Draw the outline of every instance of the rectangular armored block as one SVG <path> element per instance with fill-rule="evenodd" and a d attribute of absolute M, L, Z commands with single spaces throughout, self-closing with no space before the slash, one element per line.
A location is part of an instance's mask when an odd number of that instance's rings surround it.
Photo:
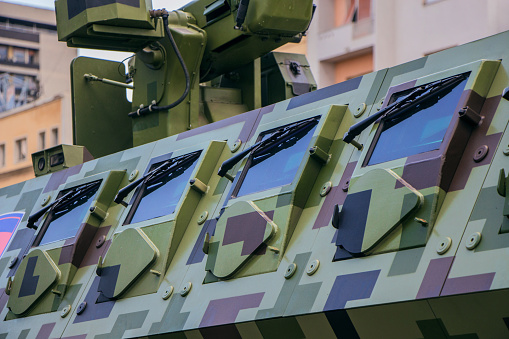
<path fill-rule="evenodd" d="M 60 41 L 67 41 L 74 37 L 89 37 L 88 28 L 94 24 L 108 25 L 132 28 L 137 28 L 153 30 L 154 26 L 153 20 L 150 18 L 149 11 L 152 7 L 152 0 L 147 0 L 56 0 L 55 4 L 58 26 L 58 37 Z"/>

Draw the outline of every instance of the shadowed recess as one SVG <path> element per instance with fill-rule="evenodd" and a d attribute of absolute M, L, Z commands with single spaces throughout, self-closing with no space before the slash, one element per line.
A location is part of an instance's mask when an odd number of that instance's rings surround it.
<path fill-rule="evenodd" d="M 199 331 L 203 338 L 206 339 L 226 338 L 231 339 L 240 339 L 242 338 L 235 324 L 231 324 L 222 326 L 212 327 L 200 328 Z"/>
<path fill-rule="evenodd" d="M 338 338 L 352 339 L 356 339 L 360 338 L 346 310 L 335 310 L 337 311 L 325 312 L 325 315 L 332 329 Z"/>
<path fill-rule="evenodd" d="M 429 320 L 421 320 L 416 322 L 420 330 L 423 335 L 423 339 L 478 339 L 479 337 L 475 334 L 449 335 L 449 334 L 442 320 L 440 319 L 431 319 Z"/>
<path fill-rule="evenodd" d="M 306 337 L 301 328 L 296 318 L 292 317 L 285 317 L 283 318 L 271 319 L 259 321 L 255 322 L 262 335 L 264 339 L 305 339 Z"/>

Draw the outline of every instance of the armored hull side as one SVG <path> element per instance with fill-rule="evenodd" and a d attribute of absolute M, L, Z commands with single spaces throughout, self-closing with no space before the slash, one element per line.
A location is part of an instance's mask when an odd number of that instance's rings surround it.
<path fill-rule="evenodd" d="M 173 136 L 87 162 L 0 190 L 0 239 L 11 239 L 0 258 L 0 338 L 116 338 L 124 337 L 215 338 L 355 338 L 503 338 L 509 336 L 509 281 L 507 277 L 509 196 L 507 191 L 509 164 L 508 101 L 502 97 L 509 85 L 509 31 L 377 72 Z M 56 224 L 57 216 L 40 218 L 37 231 L 27 227 L 28 217 L 64 195 L 72 191 L 84 212 L 60 227 L 55 240 L 45 242 L 44 233 Z M 419 94 L 420 102 L 390 111 L 359 133 L 355 140 L 358 148 L 341 140 L 350 127 L 430 83 L 441 92 L 436 95 Z M 126 195 L 125 207 L 112 201 L 119 190 L 167 161 L 173 176 L 160 184 L 178 183 L 145 207 L 142 203 L 160 185 L 155 176 Z M 216 175 L 223 163 L 282 127 L 286 127 L 287 138 L 276 142 L 268 153 L 256 152 L 236 162 L 228 173 L 232 180 Z M 459 75 L 463 77 L 443 90 L 441 83 Z M 75 228 L 72 235 L 57 236 Z"/>

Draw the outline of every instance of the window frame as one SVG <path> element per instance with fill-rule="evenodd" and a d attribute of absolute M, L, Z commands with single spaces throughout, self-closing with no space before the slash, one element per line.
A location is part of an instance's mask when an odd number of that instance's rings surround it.
<path fill-rule="evenodd" d="M 239 198 L 238 194 L 242 186 L 250 168 L 252 163 L 254 154 L 256 152 L 251 152 L 247 158 L 246 162 L 232 191 L 230 195 L 229 199 L 234 199 Z M 299 120 L 266 130 L 260 132 L 255 142 L 256 143 L 262 140 L 265 135 L 274 133 L 279 129 L 283 128 L 302 121 L 313 118 L 317 119 L 316 122 L 312 128 L 315 130 L 315 134 L 321 119 L 324 117 L 321 115 L 317 115 L 309 118 Z M 299 170 L 298 168 L 296 174 L 289 183 L 283 185 L 271 187 L 266 189 L 245 194 L 239 197 L 249 196 L 249 195 L 258 193 L 293 184 L 297 177 Z M 308 150 L 311 143 L 312 139 L 306 148 Z"/>
<path fill-rule="evenodd" d="M 32 247 L 36 247 L 49 245 L 53 244 L 70 239 L 75 238 L 79 235 L 83 227 L 83 222 L 81 222 L 74 236 L 64 238 L 54 241 L 40 245 L 40 243 L 49 228 L 54 217 L 55 212 L 52 208 L 47 214 L 43 221 L 40 225 L 40 229 L 35 238 L 32 244 Z M 92 181 L 74 186 L 74 187 L 65 188 L 59 191 L 55 199 L 56 200 L 66 194 L 66 192 L 78 187 L 94 183 L 98 184 L 98 185 L 94 194 L 94 199 L 91 203 L 87 210 L 92 206 L 97 199 L 103 185 L 103 179 L 97 179 L 99 180 Z M 90 211 L 86 212 L 85 220 L 90 215 Z M 89 190 L 84 192 L 88 192 Z"/>
<path fill-rule="evenodd" d="M 38 133 L 38 150 L 40 151 L 46 149 L 46 130 L 40 130 Z"/>
<path fill-rule="evenodd" d="M 135 193 L 130 200 L 129 204 L 130 208 L 124 220 L 122 225 L 125 226 L 137 224 L 150 221 L 161 218 L 169 216 L 175 214 L 185 193 L 186 189 L 185 188 L 177 202 L 175 210 L 172 213 L 136 222 L 137 223 L 131 223 L 132 220 L 144 196 L 144 193 L 147 187 L 148 180 L 135 189 Z M 193 175 L 196 171 L 200 164 L 200 160 L 204 152 L 204 149 L 192 152 L 184 153 L 180 155 L 174 156 L 170 153 L 165 156 L 153 159 L 148 165 L 144 175 L 155 169 L 163 163 L 168 160 L 185 156 L 193 153 L 197 153 L 195 157 L 191 158 L 185 162 L 186 164 L 190 162 L 196 162 L 195 166 L 188 180 L 192 179 Z"/>
<path fill-rule="evenodd" d="M 455 110 L 452 114 L 451 119 L 445 133 L 439 148 L 425 152 L 417 153 L 405 157 L 393 159 L 378 163 L 369 165 L 369 161 L 370 161 L 380 137 L 384 131 L 384 126 L 387 121 L 391 119 L 391 116 L 385 118 L 381 118 L 377 121 L 378 125 L 375 133 L 370 142 L 369 147 L 362 162 L 362 167 L 369 167 L 378 166 L 405 158 L 410 159 L 417 158 L 422 159 L 426 159 L 435 157 L 446 152 L 454 132 L 455 126 L 459 118 L 457 114 L 459 108 L 467 106 L 470 99 L 463 96 L 464 93 L 472 76 L 472 72 L 461 72 L 454 75 L 468 74 L 464 88 L 456 106 Z M 412 86 L 412 82 L 410 82 L 397 86 L 392 86 L 384 100 L 384 108 L 393 102 L 392 99 L 396 94 L 407 91 L 410 91 L 417 87 L 433 82 L 433 81 L 420 85 Z M 405 115 L 407 115 L 411 112 L 406 112 Z M 450 77 L 446 76 L 443 79 Z M 415 80 L 413 83 L 415 85 Z"/>
<path fill-rule="evenodd" d="M 6 144 L 2 142 L 1 144 L 0 142 L 0 168 L 2 168 L 6 166 Z"/>
<path fill-rule="evenodd" d="M 58 146 L 60 144 L 59 139 L 60 137 L 59 132 L 59 128 L 57 125 L 56 127 L 52 127 L 50 131 L 51 135 L 51 143 L 50 147 Z"/>
<path fill-rule="evenodd" d="M 15 139 L 14 146 L 15 150 L 14 155 L 14 162 L 17 163 L 22 163 L 28 160 L 28 140 L 27 136 L 24 136 L 19 138 Z M 23 150 L 22 149 L 24 145 L 25 154 L 23 158 L 22 160 L 20 156 L 21 155 Z"/>

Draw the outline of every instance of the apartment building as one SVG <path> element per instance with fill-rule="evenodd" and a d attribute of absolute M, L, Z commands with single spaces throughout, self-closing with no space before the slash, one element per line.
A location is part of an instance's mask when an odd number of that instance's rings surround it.
<path fill-rule="evenodd" d="M 307 56 L 320 88 L 380 69 L 410 61 L 439 51 L 501 32 L 509 29 L 509 22 L 504 16 L 509 10 L 509 1 L 504 0 L 331 0 L 314 0 L 318 7 L 308 35 L 307 44 Z"/>
<path fill-rule="evenodd" d="M 55 11 L 0 2 L 0 187 L 8 186 L 33 177 L 31 154 L 42 149 L 62 143 L 72 143 L 71 126 L 71 107 L 69 69 L 70 62 L 77 54 L 75 49 L 67 48 L 65 43 L 57 42 Z"/>

